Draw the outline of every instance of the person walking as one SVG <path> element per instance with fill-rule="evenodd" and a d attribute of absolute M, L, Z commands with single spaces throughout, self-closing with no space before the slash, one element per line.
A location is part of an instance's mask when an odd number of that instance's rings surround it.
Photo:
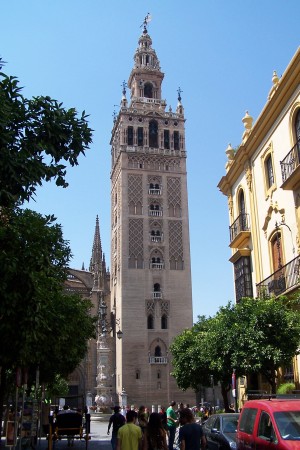
<path fill-rule="evenodd" d="M 161 414 L 154 412 L 150 414 L 149 421 L 147 425 L 144 433 L 143 444 L 143 450 L 168 450 L 166 438 L 166 431 L 163 426 L 161 419 Z"/>
<path fill-rule="evenodd" d="M 127 423 L 120 428 L 118 432 L 117 439 L 117 450 L 141 450 L 142 442 L 142 431 L 140 427 L 135 424 L 137 417 L 137 413 L 133 410 L 129 410 L 126 415 L 126 419 Z"/>
<path fill-rule="evenodd" d="M 173 450 L 173 448 L 175 437 L 177 422 L 177 417 L 175 411 L 176 402 L 172 401 L 169 406 L 166 413 L 167 413 L 167 422 L 169 437 L 168 444 L 168 448 L 169 450 Z"/>
<path fill-rule="evenodd" d="M 180 411 L 180 423 L 179 436 L 180 450 L 196 450 L 205 449 L 207 444 L 201 425 L 195 422 L 194 416 L 192 412 L 189 408 L 185 408 Z"/>
<path fill-rule="evenodd" d="M 112 450 L 116 450 L 117 444 L 117 437 L 119 428 L 123 426 L 125 423 L 125 418 L 120 412 L 120 407 L 115 405 L 114 410 L 114 414 L 110 416 L 107 433 L 109 436 L 111 425 L 112 427 L 112 435 L 111 440 Z"/>

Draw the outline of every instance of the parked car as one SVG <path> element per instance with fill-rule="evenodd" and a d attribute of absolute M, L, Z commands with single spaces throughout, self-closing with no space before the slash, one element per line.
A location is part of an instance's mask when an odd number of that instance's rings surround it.
<path fill-rule="evenodd" d="M 237 425 L 239 417 L 239 413 L 222 413 L 218 414 L 213 414 L 203 425 L 203 431 L 206 436 L 207 440 L 207 448 L 213 450 L 225 450 L 236 449 L 236 437 Z"/>
<path fill-rule="evenodd" d="M 238 450 L 250 449 L 289 450 L 300 449 L 300 400 L 292 399 L 270 399 L 268 400 L 251 400 L 245 403 L 239 419 L 236 442 Z"/>

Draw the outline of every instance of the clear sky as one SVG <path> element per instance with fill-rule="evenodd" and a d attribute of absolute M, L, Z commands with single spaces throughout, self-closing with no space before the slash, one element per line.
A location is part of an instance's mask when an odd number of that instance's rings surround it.
<path fill-rule="evenodd" d="M 153 15 L 148 30 L 165 76 L 163 84 L 163 97 L 172 108 L 176 108 L 178 86 L 182 89 L 182 102 L 185 109 L 191 250 L 194 315 L 214 315 L 220 306 L 233 299 L 233 276 L 230 258 L 227 199 L 218 191 L 217 184 L 225 172 L 225 150 L 229 142 L 235 147 L 240 143 L 244 128 L 241 120 L 247 109 L 256 121 L 270 91 L 273 69 L 281 76 L 299 45 L 300 0 L 254 0 L 247 2 L 240 0 L 83 0 L 0 0 L 0 55 L 7 63 L 3 71 L 19 78 L 25 96 L 48 95 L 62 102 L 65 107 L 75 107 L 80 112 L 84 110 L 90 115 L 90 126 L 94 129 L 93 142 L 85 157 L 81 157 L 79 166 L 68 171 L 69 188 L 64 190 L 48 183 L 38 190 L 36 201 L 29 206 L 43 214 L 54 214 L 62 225 L 65 239 L 69 241 L 73 255 L 71 266 L 80 269 L 83 261 L 87 269 L 90 260 L 96 215 L 99 215 L 103 250 L 109 266 L 110 247 L 110 141 L 114 110 L 119 108 L 123 80 L 127 81 L 133 65 L 133 56 L 142 30 L 140 26 L 148 11 Z"/>

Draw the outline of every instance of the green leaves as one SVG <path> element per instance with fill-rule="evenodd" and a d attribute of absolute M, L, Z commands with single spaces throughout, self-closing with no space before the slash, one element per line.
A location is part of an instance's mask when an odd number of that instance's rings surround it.
<path fill-rule="evenodd" d="M 226 306 L 220 308 L 214 317 L 206 318 L 202 316 L 191 330 L 186 330 L 174 340 L 171 347 L 174 369 L 173 373 L 180 388 L 195 387 L 201 385 L 209 385 L 208 374 L 212 374 L 215 381 L 219 381 L 223 387 L 230 386 L 233 368 L 235 368 L 237 376 L 249 374 L 254 372 L 263 373 L 269 381 L 273 389 L 275 385 L 275 370 L 284 365 L 290 363 L 294 355 L 299 351 L 300 333 L 300 320 L 298 311 L 299 299 L 260 299 L 246 298 L 236 305 L 230 303 Z"/>
<path fill-rule="evenodd" d="M 57 186 L 67 187 L 65 162 L 72 166 L 78 165 L 78 157 L 88 149 L 92 139 L 92 132 L 87 123 L 87 116 L 84 111 L 78 118 L 75 108 L 64 109 L 62 105 L 48 96 L 35 97 L 29 100 L 21 95 L 22 88 L 19 87 L 17 78 L 0 73 L 0 207 L 11 207 L 29 200 L 34 194 L 37 186 L 42 184 L 42 181 L 49 181 L 54 178 Z"/>

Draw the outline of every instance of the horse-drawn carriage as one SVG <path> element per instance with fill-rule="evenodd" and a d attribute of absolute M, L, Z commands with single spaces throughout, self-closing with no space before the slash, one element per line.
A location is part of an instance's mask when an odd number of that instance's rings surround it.
<path fill-rule="evenodd" d="M 54 417 L 51 415 L 49 427 L 48 442 L 48 450 L 52 450 L 55 446 L 55 443 L 59 440 L 63 439 L 67 439 L 68 443 L 68 447 L 72 447 L 74 443 L 74 439 L 80 440 L 85 440 L 85 446 L 87 450 L 90 437 L 90 415 L 86 413 L 84 417 L 81 412 L 70 410 L 64 410 L 60 412 Z"/>

